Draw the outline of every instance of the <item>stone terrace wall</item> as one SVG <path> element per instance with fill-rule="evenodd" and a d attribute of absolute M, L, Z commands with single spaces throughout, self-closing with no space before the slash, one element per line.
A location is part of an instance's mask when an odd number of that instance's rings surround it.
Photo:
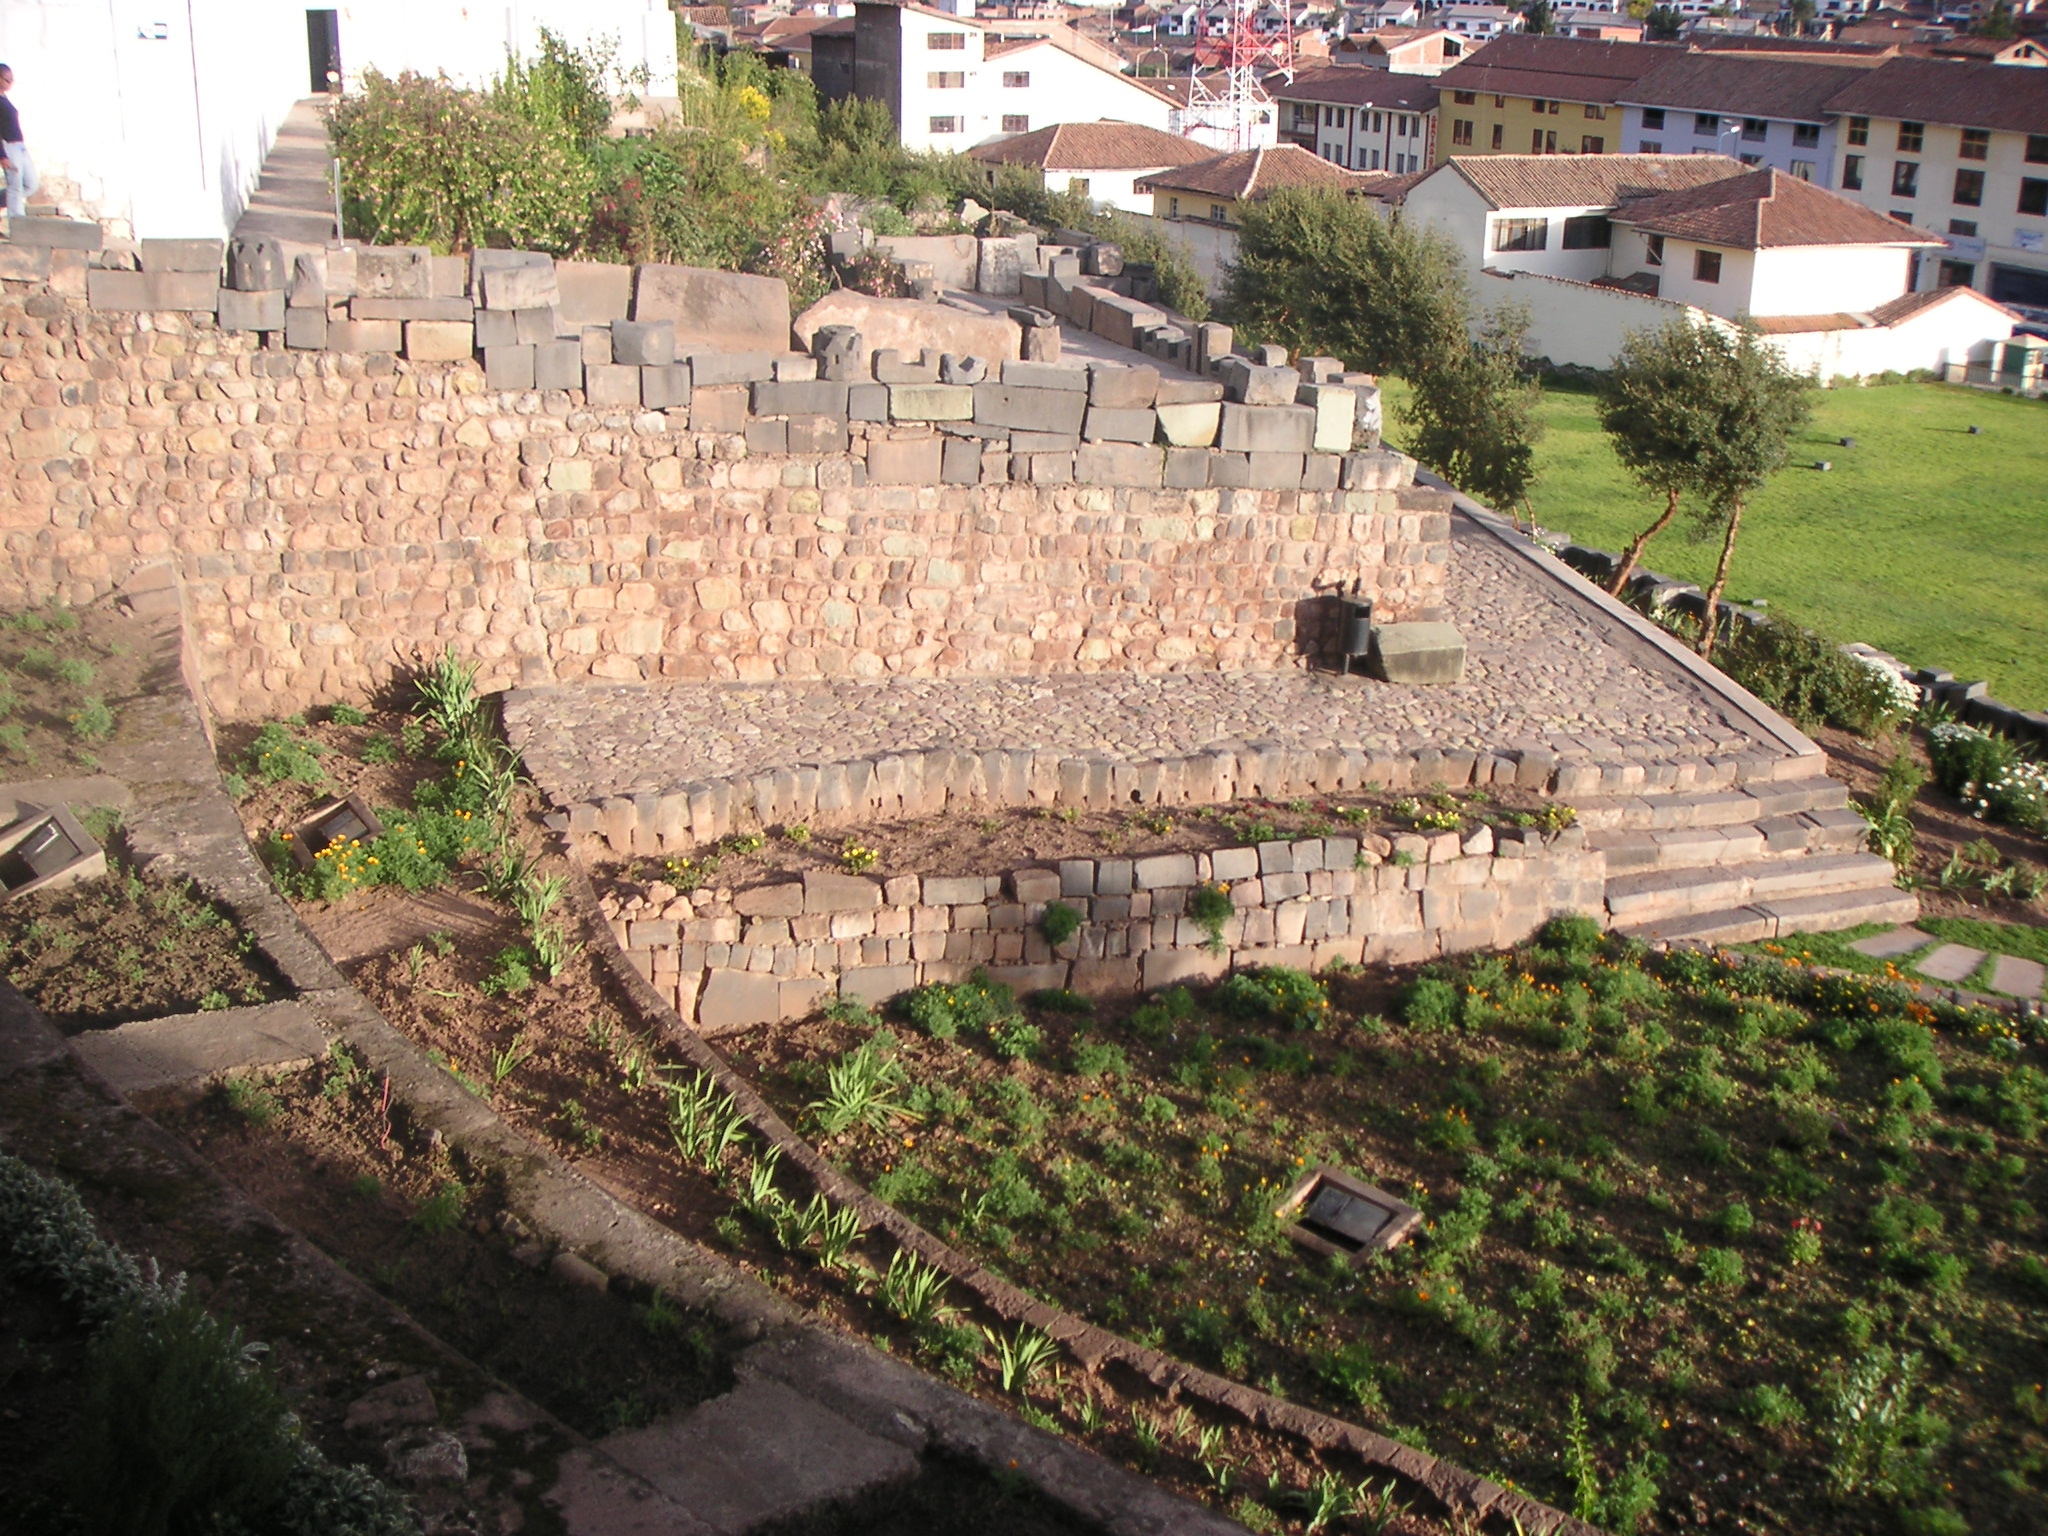
<path fill-rule="evenodd" d="M 1606 861 L 1578 827 L 1551 834 L 1482 828 L 1473 833 L 1317 839 L 1139 858 L 1075 859 L 995 876 L 873 878 L 826 872 L 734 892 L 701 891 L 660 902 L 606 903 L 606 913 L 628 958 L 682 1017 L 708 1035 L 806 1015 L 835 992 L 875 1003 L 928 981 L 961 981 L 977 968 L 1021 991 L 1067 987 L 1089 994 L 1147 991 L 1258 964 L 1317 969 L 1339 960 L 1403 963 L 1517 942 L 1558 912 L 1602 912 Z M 1211 880 L 1228 888 L 1235 909 L 1217 951 L 1184 911 L 1190 889 Z M 1055 951 L 1037 926 L 1053 900 L 1075 907 L 1086 923 Z"/>
<path fill-rule="evenodd" d="M 0 460 L 11 486 L 0 506 L 0 587 L 10 599 L 92 601 L 152 562 L 174 564 L 211 708 L 242 719 L 363 692 L 422 651 L 450 645 L 481 662 L 488 685 L 595 678 L 724 678 L 1289 666 L 1319 639 L 1301 630 L 1299 611 L 1318 585 L 1356 578 L 1394 619 L 1437 603 L 1448 553 L 1448 496 L 1414 487 L 1398 454 L 1294 455 L 1324 489 L 1166 488 L 1163 447 L 1087 443 L 1063 459 L 1108 467 L 1107 484 L 1072 484 L 1054 454 L 1017 455 L 1032 483 L 1011 483 L 1001 443 L 977 442 L 972 472 L 951 473 L 953 437 L 927 422 L 850 421 L 826 453 L 782 454 L 794 418 L 767 414 L 754 379 L 783 362 L 797 384 L 809 359 L 749 360 L 741 380 L 697 390 L 671 409 L 589 407 L 580 390 L 490 392 L 478 364 L 265 349 L 200 315 L 88 312 L 18 284 L 0 299 Z M 1183 449 L 1230 467 L 1258 455 Z"/>

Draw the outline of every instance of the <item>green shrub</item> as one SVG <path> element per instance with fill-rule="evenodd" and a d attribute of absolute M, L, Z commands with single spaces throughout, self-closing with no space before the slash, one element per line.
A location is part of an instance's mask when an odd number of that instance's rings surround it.
<path fill-rule="evenodd" d="M 1217 987 L 1213 1000 L 1221 1012 L 1238 1018 L 1271 1019 L 1297 1029 L 1319 1027 L 1329 1011 L 1326 987 L 1304 971 L 1285 967 L 1257 967 L 1231 975 Z"/>
<path fill-rule="evenodd" d="M 345 703 L 339 703 L 329 707 L 328 718 L 333 725 L 348 727 L 360 727 L 366 725 L 369 719 L 367 713 L 358 707 Z"/>
<path fill-rule="evenodd" d="M 1048 905 L 1040 920 L 1040 930 L 1048 944 L 1057 948 L 1072 939 L 1083 925 L 1083 917 L 1079 911 L 1063 902 L 1055 902 Z"/>
<path fill-rule="evenodd" d="M 1742 1409 L 1744 1416 L 1762 1428 L 1774 1431 L 1797 1423 L 1804 1419 L 1804 1408 L 1788 1391 L 1770 1384 L 1759 1384 L 1742 1395 Z"/>
<path fill-rule="evenodd" d="M 388 765 L 397 762 L 400 756 L 398 745 L 390 736 L 381 734 L 371 737 L 363 743 L 360 755 L 361 761 L 367 765 L 376 766 Z"/>
<path fill-rule="evenodd" d="M 1730 1248 L 1707 1248 L 1700 1251 L 1698 1265 L 1702 1282 L 1713 1289 L 1733 1291 L 1740 1288 L 1747 1277 L 1740 1255 Z"/>
<path fill-rule="evenodd" d="M 115 713 L 99 696 L 85 698 L 78 710 L 69 716 L 74 735 L 82 741 L 93 742 L 104 741 L 112 735 L 117 723 Z"/>
<path fill-rule="evenodd" d="M 1755 1224 L 1754 1216 L 1746 1202 L 1736 1201 L 1724 1208 L 1717 1217 L 1716 1224 L 1724 1236 L 1731 1239 L 1740 1239 L 1750 1234 Z"/>
<path fill-rule="evenodd" d="M 1132 1075 L 1131 1064 L 1123 1051 L 1113 1044 L 1091 1041 L 1078 1041 L 1073 1048 L 1073 1070 L 1076 1075 L 1090 1080 L 1110 1076 L 1127 1079 Z"/>
<path fill-rule="evenodd" d="M 1423 1030 L 1441 1030 L 1455 1027 L 1460 1013 L 1460 1000 L 1457 988 L 1447 981 L 1432 977 L 1422 977 L 1402 988 L 1398 1001 L 1403 1019 L 1412 1027 Z"/>
<path fill-rule="evenodd" d="M 978 969 L 967 982 L 958 984 L 928 983 L 905 994 L 900 1005 L 909 1021 L 933 1039 L 952 1040 L 961 1033 L 987 1029 L 1016 1013 L 1014 994 L 1011 988 L 991 981 Z"/>
<path fill-rule="evenodd" d="M 1756 696 L 1803 726 L 1831 725 L 1866 736 L 1912 710 L 1913 700 L 1899 692 L 1889 673 L 1853 658 L 1832 640 L 1780 617 L 1758 624 L 1739 626 L 1713 657 L 1717 665 Z"/>
<path fill-rule="evenodd" d="M 1604 931 L 1595 919 L 1581 914 L 1569 914 L 1552 918 L 1538 934 L 1538 943 L 1574 958 L 1589 956 L 1599 949 L 1605 937 Z"/>
<path fill-rule="evenodd" d="M 1130 1020 L 1131 1029 L 1139 1038 L 1154 1044 L 1167 1040 L 1177 1025 L 1199 1018 L 1199 1011 L 1192 994 L 1186 987 L 1174 987 L 1152 997 L 1132 1013 Z"/>
<path fill-rule="evenodd" d="M 1008 1059 L 1034 1060 L 1042 1051 L 1044 1044 L 1044 1032 L 1039 1026 L 1027 1023 L 1013 1015 L 994 1024 L 989 1031 L 991 1043 L 997 1054 Z"/>
<path fill-rule="evenodd" d="M 294 736 L 288 726 L 281 722 L 271 722 L 262 727 L 244 757 L 247 774 L 271 784 L 287 782 L 315 785 L 325 782 L 325 774 L 318 760 L 326 750 L 319 743 Z"/>
<path fill-rule="evenodd" d="M 1897 1520 L 1900 1536 L 1969 1536 L 1970 1526 L 1967 1520 L 1956 1511 L 1943 1507 L 1900 1510 Z"/>
<path fill-rule="evenodd" d="M 523 942 L 504 948 L 494 957 L 488 974 L 480 984 L 480 990 L 487 996 L 511 996 L 531 989 L 534 984 L 532 953 Z"/>
<path fill-rule="evenodd" d="M 1195 887 L 1187 897 L 1186 913 L 1189 918 L 1205 930 L 1207 936 L 1206 947 L 1215 952 L 1223 948 L 1223 932 L 1235 909 L 1228 890 L 1219 884 L 1208 883 Z"/>

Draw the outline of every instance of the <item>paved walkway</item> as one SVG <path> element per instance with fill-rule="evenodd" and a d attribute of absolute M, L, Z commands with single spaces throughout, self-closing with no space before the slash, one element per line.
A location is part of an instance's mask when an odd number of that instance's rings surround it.
<path fill-rule="evenodd" d="M 1604 764 L 1782 749 L 1605 614 L 1509 555 L 1490 535 L 1456 516 L 1446 602 L 1469 644 L 1466 681 L 1454 687 L 1418 688 L 1298 671 L 1138 675 L 1110 672 L 1012 677 L 755 684 L 566 685 L 516 690 L 506 697 L 506 726 L 538 784 L 560 803 L 663 790 L 688 782 L 928 748 L 1057 750 L 1145 760 L 1255 742 L 1361 749 L 1373 753 L 1539 746 Z"/>
<path fill-rule="evenodd" d="M 329 178 L 331 155 L 320 98 L 301 100 L 288 112 L 265 159 L 257 186 L 235 228 L 238 235 L 270 235 L 289 242 L 324 246 L 335 236 L 334 199 Z"/>

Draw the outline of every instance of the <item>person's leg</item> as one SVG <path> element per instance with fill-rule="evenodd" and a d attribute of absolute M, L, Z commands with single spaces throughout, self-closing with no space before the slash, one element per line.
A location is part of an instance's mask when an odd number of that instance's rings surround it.
<path fill-rule="evenodd" d="M 10 217 L 24 216 L 26 209 L 26 188 L 24 182 L 24 163 L 16 156 L 21 149 L 21 145 L 7 145 L 8 160 L 4 170 L 6 211 Z"/>
<path fill-rule="evenodd" d="M 33 159 L 26 149 L 25 145 L 17 145 L 10 148 L 9 157 L 18 164 L 22 179 L 24 197 L 31 196 L 40 190 L 40 181 L 38 172 Z"/>

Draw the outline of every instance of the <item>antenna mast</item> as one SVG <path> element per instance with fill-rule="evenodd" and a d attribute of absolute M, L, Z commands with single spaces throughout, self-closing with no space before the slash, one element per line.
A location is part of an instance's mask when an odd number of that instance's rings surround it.
<path fill-rule="evenodd" d="M 1229 0 L 1229 19 L 1224 37 L 1203 37 L 1196 46 L 1191 72 L 1189 111 L 1192 133 L 1229 153 L 1254 148 L 1260 141 L 1257 125 L 1274 110 L 1272 99 L 1259 80 L 1259 74 L 1280 71 L 1291 81 L 1295 65 L 1291 0 L 1284 0 L 1279 9 L 1281 24 L 1277 32 L 1262 36 L 1254 26 L 1260 0 Z M 1204 67 L 1221 71 L 1205 80 L 1201 73 Z"/>

